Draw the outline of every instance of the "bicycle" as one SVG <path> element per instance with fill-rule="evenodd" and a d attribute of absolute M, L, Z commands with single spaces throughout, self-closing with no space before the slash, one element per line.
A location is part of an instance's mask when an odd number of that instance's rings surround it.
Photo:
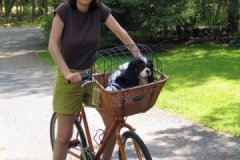
<path fill-rule="evenodd" d="M 145 112 L 149 109 L 154 105 L 159 94 L 162 88 L 167 80 L 167 76 L 157 70 L 154 71 L 161 76 L 152 83 L 143 86 L 139 86 L 115 92 L 108 92 L 104 90 L 104 86 L 105 86 L 110 73 L 106 73 L 106 69 L 108 69 L 113 66 L 112 61 L 109 66 L 106 64 L 108 60 L 105 58 L 109 58 L 104 53 L 121 55 L 122 60 L 122 55 L 126 55 L 128 52 L 128 46 L 120 46 L 102 51 L 100 51 L 101 58 L 105 59 L 104 60 L 99 62 L 104 63 L 104 70 L 102 74 L 93 74 L 83 77 L 83 80 L 85 80 L 83 87 L 89 83 L 95 83 L 95 86 L 99 93 L 96 107 L 105 111 L 112 115 L 115 118 L 110 128 L 104 135 L 99 145 L 99 148 L 96 152 L 94 149 L 93 143 L 89 128 L 87 117 L 84 109 L 78 114 L 74 120 L 74 127 L 75 131 L 69 144 L 68 149 L 68 154 L 78 159 L 89 160 L 99 160 L 103 152 L 108 140 L 115 130 L 117 131 L 115 136 L 117 144 L 119 148 L 118 156 L 120 160 L 133 159 L 137 159 L 141 160 L 144 159 L 149 160 L 153 160 L 148 149 L 141 138 L 135 133 L 135 129 L 129 124 L 126 123 L 125 117 L 142 112 Z M 51 143 L 52 148 L 55 140 L 55 131 L 57 116 L 54 112 L 51 119 L 50 130 Z M 138 44 L 138 49 L 140 47 L 141 53 L 146 50 L 152 54 L 154 52 L 147 46 L 142 44 Z M 122 133 L 120 132 L 123 130 L 127 130 Z M 138 107 L 141 105 L 143 107 Z"/>

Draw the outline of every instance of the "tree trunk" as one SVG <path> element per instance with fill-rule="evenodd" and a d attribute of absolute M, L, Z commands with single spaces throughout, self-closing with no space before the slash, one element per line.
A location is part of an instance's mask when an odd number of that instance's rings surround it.
<path fill-rule="evenodd" d="M 3 0 L 0 0 L 0 17 L 3 13 Z"/>
<path fill-rule="evenodd" d="M 43 0 L 44 4 L 43 5 L 45 12 L 43 13 L 47 14 L 48 12 L 48 0 Z"/>
<path fill-rule="evenodd" d="M 223 3 L 223 1 L 221 0 L 219 0 L 217 4 L 217 8 L 215 14 L 215 19 L 218 19 L 220 15 L 220 11 L 222 7 Z"/>
<path fill-rule="evenodd" d="M 23 13 L 22 15 L 23 11 L 23 7 L 20 3 L 20 11 L 21 15 L 20 13 L 21 17 L 20 15 L 20 20 L 24 19 L 23 18 Z"/>
<path fill-rule="evenodd" d="M 23 19 L 22 16 L 21 5 L 22 7 L 21 2 L 17 2 L 16 5 L 16 13 L 18 21 L 19 22 Z"/>
<path fill-rule="evenodd" d="M 57 6 L 63 1 L 59 0 L 52 0 L 54 9 L 58 7 Z"/>
<path fill-rule="evenodd" d="M 181 25 L 176 25 L 176 30 L 178 38 L 178 39 L 182 39 L 182 32 Z"/>
<path fill-rule="evenodd" d="M 35 0 L 31 0 L 32 10 L 32 21 L 35 19 L 36 15 L 36 5 Z"/>
<path fill-rule="evenodd" d="M 11 11 L 16 1 L 17 0 L 4 0 L 5 8 L 5 17 L 8 18 L 9 18 L 9 17 L 11 13 Z"/>
<path fill-rule="evenodd" d="M 228 33 L 231 34 L 237 33 L 238 29 L 238 0 L 229 0 L 229 4 L 228 17 Z"/>
<path fill-rule="evenodd" d="M 48 11 L 48 7 L 47 2 L 48 4 L 47 0 L 39 0 L 39 9 L 40 15 L 46 14 Z"/>
<path fill-rule="evenodd" d="M 16 8 L 16 16 L 19 21 L 19 3 L 18 2 L 15 4 Z"/>

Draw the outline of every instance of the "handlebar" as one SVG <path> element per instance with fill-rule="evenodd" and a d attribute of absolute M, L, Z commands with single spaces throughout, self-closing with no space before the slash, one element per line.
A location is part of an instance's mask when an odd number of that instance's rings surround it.
<path fill-rule="evenodd" d="M 92 73 L 89 73 L 87 74 L 83 76 L 82 77 L 83 82 L 84 81 L 88 80 L 91 81 L 92 79 Z"/>
<path fill-rule="evenodd" d="M 84 87 L 86 84 L 91 83 L 92 83 L 92 73 L 91 72 L 83 76 L 82 77 L 82 81 L 86 81 L 80 86 Z M 69 80 L 68 79 L 68 83 L 71 84 L 71 81 Z M 80 73 L 79 72 L 79 74 L 80 74 Z"/>

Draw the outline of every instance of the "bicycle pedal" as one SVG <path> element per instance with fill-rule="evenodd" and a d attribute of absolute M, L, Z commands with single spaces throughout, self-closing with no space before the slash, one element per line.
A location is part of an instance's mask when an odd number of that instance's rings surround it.
<path fill-rule="evenodd" d="M 80 141 L 78 140 L 71 140 L 69 143 L 68 148 L 74 148 L 80 145 Z"/>

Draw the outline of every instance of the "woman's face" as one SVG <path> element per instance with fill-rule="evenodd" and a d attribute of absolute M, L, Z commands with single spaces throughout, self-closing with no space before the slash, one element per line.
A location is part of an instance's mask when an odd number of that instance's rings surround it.
<path fill-rule="evenodd" d="M 78 3 L 82 5 L 91 5 L 89 4 L 93 1 L 91 0 L 77 0 L 77 4 Z"/>

